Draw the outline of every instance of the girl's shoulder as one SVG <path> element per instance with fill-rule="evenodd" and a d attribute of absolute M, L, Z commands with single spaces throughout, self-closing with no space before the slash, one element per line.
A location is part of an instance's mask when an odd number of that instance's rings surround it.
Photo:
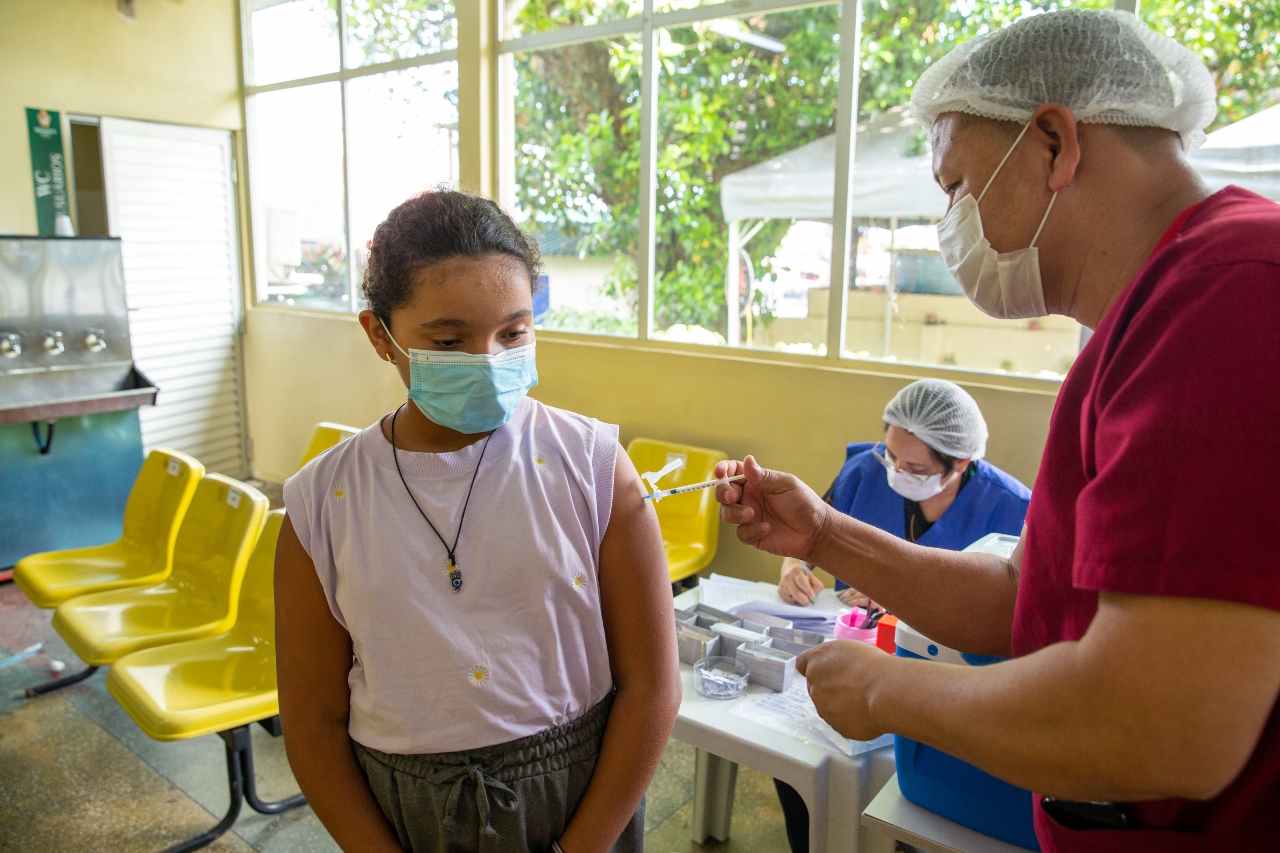
<path fill-rule="evenodd" d="M 286 507 L 296 515 L 313 502 L 313 496 L 329 492 L 334 483 L 341 481 L 361 459 L 368 459 L 367 442 L 383 439 L 381 432 L 381 418 L 376 422 L 355 435 L 320 453 L 284 482 L 284 498 Z"/>
<path fill-rule="evenodd" d="M 617 425 L 604 422 L 592 417 L 568 410 L 548 405 L 532 398 L 527 398 L 522 406 L 527 408 L 527 414 L 523 421 L 525 430 L 541 441 L 553 440 L 559 443 L 574 443 L 589 451 L 604 445 L 616 445 L 619 429 Z"/>

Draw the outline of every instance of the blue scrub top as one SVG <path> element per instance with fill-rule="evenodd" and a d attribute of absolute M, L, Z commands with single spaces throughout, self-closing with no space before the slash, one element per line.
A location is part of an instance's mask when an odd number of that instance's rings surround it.
<path fill-rule="evenodd" d="M 1031 494 L 1030 490 L 1020 481 L 988 462 L 979 461 L 973 474 L 957 495 L 953 503 L 917 541 L 919 545 L 950 550 L 961 550 L 989 533 L 997 532 L 1016 536 L 1021 533 Z M 884 467 L 871 451 L 878 443 L 860 442 L 848 444 L 846 461 L 832 487 L 831 503 L 839 511 L 905 540 L 905 499 L 889 487 Z M 837 581 L 837 589 L 847 588 L 847 584 Z"/>

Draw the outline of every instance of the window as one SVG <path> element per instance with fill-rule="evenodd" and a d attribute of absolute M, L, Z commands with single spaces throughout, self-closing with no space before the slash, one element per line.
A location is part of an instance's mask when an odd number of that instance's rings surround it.
<path fill-rule="evenodd" d="M 356 78 L 347 83 L 347 147 L 349 158 L 348 174 L 351 194 L 350 231 L 355 253 L 357 283 L 363 278 L 368 243 L 376 227 L 394 207 L 416 193 L 442 185 L 457 185 L 457 64 L 450 62 Z"/>
<path fill-rule="evenodd" d="M 641 52 L 639 39 L 625 37 L 614 40 L 586 42 L 543 51 L 518 53 L 509 58 L 513 86 L 510 125 L 514 142 L 509 207 L 540 243 L 546 280 L 536 319 L 544 328 L 632 336 L 637 334 L 636 297 L 638 225 L 640 93 L 639 88 Z"/>
<path fill-rule="evenodd" d="M 258 302 L 302 308 L 347 312 L 360 310 L 359 287 L 368 239 L 389 211 L 414 193 L 458 181 L 456 18 L 452 1 L 444 0 L 246 0 L 253 34 L 246 58 L 252 216 Z"/>
<path fill-rule="evenodd" d="M 251 36 L 252 76 L 255 84 L 263 85 L 315 76 L 337 71 L 340 63 L 336 11 L 327 0 L 251 0 Z"/>
<path fill-rule="evenodd" d="M 256 269 L 259 301 L 322 310 L 349 310 L 351 294 L 345 221 L 341 92 L 338 82 L 268 92 L 255 96 L 249 104 L 253 114 L 254 158 L 252 164 Z"/>
<path fill-rule="evenodd" d="M 928 141 L 908 113 L 911 88 L 927 66 L 961 42 L 1040 10 L 1067 6 L 1110 7 L 1114 0 L 952 0 L 923 6 L 897 0 L 500 0 L 498 104 L 464 104 L 463 127 L 494 127 L 494 139 L 459 139 L 458 65 L 483 82 L 482 51 L 459 51 L 458 0 L 243 0 L 248 23 L 245 65 L 255 257 L 260 301 L 326 310 L 356 311 L 365 243 L 388 210 L 415 191 L 457 182 L 459 149 L 497 171 L 502 204 L 539 240 L 547 279 L 535 305 L 538 325 L 550 330 L 1054 377 L 1067 372 L 1085 332 L 1068 318 L 994 321 L 968 302 L 940 259 L 936 229 L 947 200 L 934 184 Z M 1211 131 L 1274 138 L 1267 109 L 1280 101 L 1280 15 L 1265 4 L 1143 0 L 1138 10 L 1148 25 L 1185 43 L 1205 61 L 1219 86 L 1219 116 Z M 1269 194 L 1264 177 L 1251 184 L 1249 153 L 1223 136 L 1190 158 L 1211 187 L 1237 182 Z"/>
<path fill-rule="evenodd" d="M 769 328 L 778 313 L 804 316 L 808 290 L 829 280 L 831 228 L 813 218 L 829 218 L 831 175 L 822 185 L 828 197 L 823 211 L 795 193 L 823 157 L 834 166 L 834 128 L 839 66 L 840 8 L 835 4 L 743 19 L 718 18 L 658 31 L 662 75 L 658 89 L 658 129 L 656 233 L 655 337 L 696 342 L 787 346 L 803 339 L 803 328 L 769 335 Z M 781 184 L 777 179 L 781 168 L 794 172 Z"/>

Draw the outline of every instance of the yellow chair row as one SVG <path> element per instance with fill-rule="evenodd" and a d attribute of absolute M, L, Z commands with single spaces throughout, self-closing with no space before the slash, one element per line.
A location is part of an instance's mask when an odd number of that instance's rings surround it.
<path fill-rule="evenodd" d="M 273 562 L 284 510 L 268 513 L 268 500 L 257 489 L 218 474 L 205 475 L 198 461 L 172 451 L 156 449 L 148 457 L 130 495 L 123 538 L 103 547 L 34 555 L 18 564 L 23 589 L 38 604 L 56 607 L 53 624 L 71 648 L 91 666 L 83 672 L 27 691 L 32 696 L 84 678 L 103 665 L 112 665 L 105 685 L 145 733 L 158 740 L 177 740 L 217 732 L 225 741 L 231 797 L 229 811 L 215 827 L 165 852 L 194 850 L 212 842 L 235 822 L 243 801 L 262 813 L 273 814 L 306 802 L 300 795 L 275 803 L 264 802 L 256 796 L 249 727 L 255 721 L 279 736 L 274 643 Z M 335 424 L 319 425 L 302 463 L 333 445 L 356 431 Z"/>

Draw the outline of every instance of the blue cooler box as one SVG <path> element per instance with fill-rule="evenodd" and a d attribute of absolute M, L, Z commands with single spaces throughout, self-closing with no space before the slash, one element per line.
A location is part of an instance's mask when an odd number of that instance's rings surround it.
<path fill-rule="evenodd" d="M 1000 780 L 970 764 L 922 743 L 895 735 L 895 755 L 900 792 L 911 802 L 965 826 L 1008 842 L 1034 850 L 1040 850 L 1033 828 L 1031 793 Z M 965 654 L 933 642 L 903 622 L 899 622 L 896 629 L 897 655 L 964 666 L 981 666 L 999 662 L 1002 658 Z M 1007 556 L 1016 544 L 1018 538 L 992 533 L 965 549 Z"/>

